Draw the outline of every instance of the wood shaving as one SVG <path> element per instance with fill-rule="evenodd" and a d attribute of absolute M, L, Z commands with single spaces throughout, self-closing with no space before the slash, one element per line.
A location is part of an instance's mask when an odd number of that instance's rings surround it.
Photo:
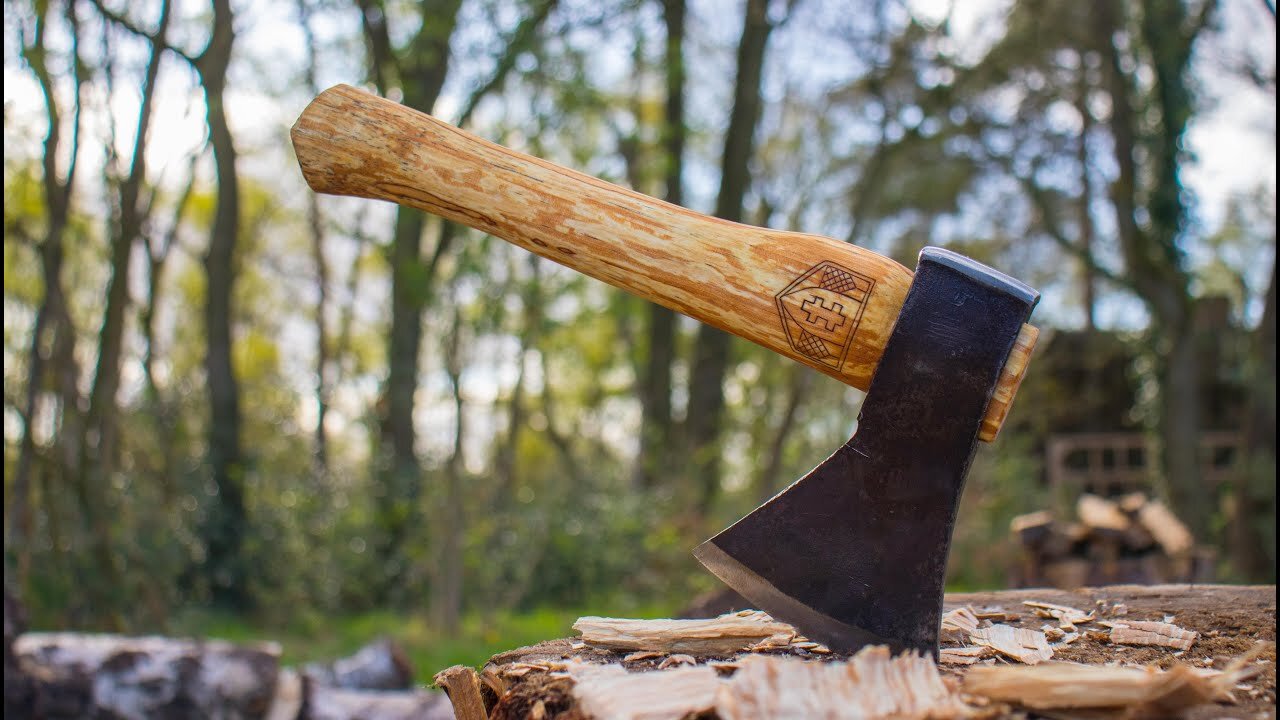
<path fill-rule="evenodd" d="M 752 656 L 744 659 L 740 670 L 720 687 L 716 697 L 715 713 L 724 720 L 744 720 L 762 718 L 890 718 L 912 719 L 973 717 L 974 713 L 946 684 L 931 659 L 911 653 L 893 657 L 885 646 L 870 646 L 844 662 L 814 663 L 792 658 L 769 656 Z"/>
<path fill-rule="evenodd" d="M 964 642 L 972 631 L 978 629 L 979 619 L 971 607 L 963 606 L 944 613 L 941 619 L 940 634 L 939 638 L 941 642 L 951 642 L 960 643 Z"/>
<path fill-rule="evenodd" d="M 1086 665 L 1073 663 L 1051 662 L 1035 667 L 1004 666 L 974 668 L 965 675 L 962 686 L 964 692 L 1037 710 L 1095 709 L 1110 708 L 1125 709 L 1130 717 L 1171 717 L 1190 707 L 1213 702 L 1233 702 L 1230 690 L 1241 681 L 1258 673 L 1246 664 L 1266 646 L 1260 646 L 1232 663 L 1228 669 L 1211 675 L 1182 664 L 1175 665 L 1166 672 L 1154 667 L 1142 668 Z"/>
<path fill-rule="evenodd" d="M 663 670 L 673 667 L 677 667 L 681 665 L 697 665 L 696 659 L 689 655 L 685 654 L 675 654 L 666 658 L 658 665 L 658 669 Z"/>
<path fill-rule="evenodd" d="M 958 648 L 941 648 L 939 654 L 939 663 L 950 665 L 971 665 L 994 655 L 994 650 L 986 646 L 967 646 Z"/>
<path fill-rule="evenodd" d="M 786 647 L 796 635 L 795 629 L 788 624 L 777 622 L 765 613 L 751 611 L 723 615 L 717 618 L 684 620 L 663 619 L 649 620 L 594 617 L 581 617 L 573 626 L 587 645 L 597 649 L 685 653 L 705 655 L 726 655 L 755 646 L 766 640 Z"/>
<path fill-rule="evenodd" d="M 1026 601 L 1022 604 L 1031 607 L 1037 616 L 1059 620 L 1059 628 L 1068 632 L 1076 631 L 1076 625 L 1092 621 L 1096 617 L 1093 611 L 1087 613 L 1074 607 L 1034 601 Z"/>
<path fill-rule="evenodd" d="M 593 665 L 572 662 L 566 672 L 574 681 L 572 692 L 578 707 L 586 717 L 609 718 L 613 720 L 666 720 L 707 712 L 714 706 L 716 693 L 721 681 L 716 671 L 706 666 L 686 667 L 650 672 L 627 672 L 620 664 Z"/>
<path fill-rule="evenodd" d="M 1186 630 L 1170 623 L 1150 621 L 1128 621 L 1123 623 L 1103 623 L 1110 628 L 1109 641 L 1114 644 L 1137 645 L 1149 645 L 1169 647 L 1181 650 L 1189 650 L 1200 636 L 1197 632 Z"/>
<path fill-rule="evenodd" d="M 975 644 L 987 646 L 1003 655 L 1029 665 L 1034 665 L 1052 658 L 1054 653 L 1043 632 L 1035 630 L 1016 628 L 1001 623 L 987 628 L 976 629 L 970 635 L 970 640 Z"/>
<path fill-rule="evenodd" d="M 638 662 L 644 660 L 664 657 L 665 654 L 657 651 L 638 651 L 629 654 L 623 658 L 623 663 L 634 662 Z"/>

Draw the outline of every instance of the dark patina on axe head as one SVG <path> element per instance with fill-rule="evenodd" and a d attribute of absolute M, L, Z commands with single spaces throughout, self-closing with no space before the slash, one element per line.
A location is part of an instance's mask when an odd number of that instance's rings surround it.
<path fill-rule="evenodd" d="M 863 404 L 855 434 L 827 460 L 765 504 L 693 551 L 698 559 L 726 583 L 777 618 L 792 623 L 807 636 L 838 650 L 850 651 L 872 643 L 936 654 L 947 557 L 960 496 L 986 408 L 1020 331 L 1039 297 L 1035 289 L 949 250 L 926 248 Z"/>

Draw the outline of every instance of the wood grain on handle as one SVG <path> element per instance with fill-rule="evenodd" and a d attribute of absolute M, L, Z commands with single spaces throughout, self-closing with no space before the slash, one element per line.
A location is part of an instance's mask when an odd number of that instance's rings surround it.
<path fill-rule="evenodd" d="M 537 254 L 785 355 L 865 391 L 912 282 L 913 272 L 882 255 L 824 237 L 751 227 L 706 216 L 491 143 L 422 113 L 349 86 L 340 85 L 323 92 L 304 111 L 290 134 L 307 183 L 317 192 L 386 200 L 421 209 L 494 235 Z"/>

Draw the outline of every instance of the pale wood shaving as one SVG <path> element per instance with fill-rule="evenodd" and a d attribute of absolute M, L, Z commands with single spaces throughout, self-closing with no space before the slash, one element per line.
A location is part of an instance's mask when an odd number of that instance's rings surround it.
<path fill-rule="evenodd" d="M 987 646 L 968 646 L 956 648 L 941 648 L 939 652 L 939 663 L 950 665 L 971 665 L 994 655 L 994 650 Z"/>
<path fill-rule="evenodd" d="M 971 607 L 963 606 L 944 613 L 941 619 L 939 641 L 944 642 L 953 642 L 960 643 L 964 642 L 972 631 L 977 629 L 979 625 L 979 620 Z"/>
<path fill-rule="evenodd" d="M 936 718 L 971 718 L 975 713 L 948 688 L 931 659 L 911 653 L 893 658 L 885 646 L 866 647 L 846 662 L 816 663 L 778 656 L 753 656 L 744 659 L 737 673 L 722 684 L 716 696 L 715 711 L 722 720 L 744 720 L 760 718 Z"/>
<path fill-rule="evenodd" d="M 638 651 L 626 655 L 623 659 L 623 663 L 633 662 L 637 662 L 649 659 L 665 657 L 665 653 L 654 651 Z"/>
<path fill-rule="evenodd" d="M 715 705 L 716 691 L 721 682 L 716 671 L 708 666 L 684 667 L 659 671 L 629 673 L 619 664 L 601 665 L 573 663 L 567 667 L 567 674 L 574 680 L 573 695 L 578 707 L 584 716 L 614 720 L 672 720 L 709 711 Z"/>
<path fill-rule="evenodd" d="M 795 629 L 788 624 L 775 621 L 765 613 L 753 611 L 747 614 L 740 612 L 709 619 L 677 620 L 668 619 L 646 620 L 593 617 L 581 617 L 572 627 L 581 633 L 582 641 L 592 648 L 615 650 L 640 650 L 670 653 L 682 652 L 698 655 L 725 655 L 749 648 L 765 641 L 787 645 L 796 635 Z"/>
<path fill-rule="evenodd" d="M 1047 640 L 1054 642 L 1060 641 L 1066 636 L 1066 632 L 1062 629 L 1058 627 L 1046 624 L 1042 626 L 1041 631 L 1045 633 Z"/>
<path fill-rule="evenodd" d="M 983 608 L 974 611 L 975 616 L 980 620 L 990 620 L 994 622 L 1001 622 L 1009 619 L 1014 616 L 1002 608 Z"/>
<path fill-rule="evenodd" d="M 1111 629 L 1108 639 L 1114 644 L 1137 645 L 1151 645 L 1175 648 L 1181 650 L 1189 650 L 1200 636 L 1197 632 L 1184 629 L 1170 623 L 1150 621 L 1127 621 L 1122 623 L 1102 623 Z"/>
<path fill-rule="evenodd" d="M 1037 710 L 1094 709 L 1109 708 L 1125 709 L 1130 717 L 1170 717 L 1187 708 L 1211 702 L 1233 702 L 1230 692 L 1239 682 L 1259 673 L 1258 667 L 1248 667 L 1246 663 L 1267 646 L 1261 645 L 1219 673 L 1209 674 L 1178 663 L 1166 672 L 1153 667 L 1142 668 L 1086 665 L 1073 663 L 1052 662 L 1033 667 L 1006 666 L 973 668 L 965 675 L 962 686 L 964 692 Z"/>
<path fill-rule="evenodd" d="M 1053 652 L 1043 632 L 1035 630 L 1016 628 L 1001 623 L 985 628 L 979 628 L 970 633 L 970 639 L 973 643 L 990 647 L 1000 654 L 1031 666 L 1053 658 Z"/>
<path fill-rule="evenodd" d="M 696 658 L 686 654 L 675 654 L 666 658 L 658 665 L 658 669 L 663 670 L 673 667 L 677 667 L 681 665 L 697 665 Z"/>
<path fill-rule="evenodd" d="M 1036 601 L 1024 601 L 1024 605 L 1031 607 L 1037 616 L 1055 619 L 1059 621 L 1059 626 L 1063 631 L 1072 632 L 1076 630 L 1076 625 L 1092 621 L 1095 617 L 1095 613 L 1091 611 L 1087 613 L 1074 607 Z"/>

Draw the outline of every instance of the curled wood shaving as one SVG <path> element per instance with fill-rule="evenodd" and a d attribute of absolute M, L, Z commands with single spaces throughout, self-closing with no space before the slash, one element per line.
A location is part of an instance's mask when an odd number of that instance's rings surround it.
<path fill-rule="evenodd" d="M 1024 601 L 1024 605 L 1031 607 L 1037 616 L 1059 620 L 1059 626 L 1063 631 L 1072 632 L 1076 630 L 1075 624 L 1093 621 L 1095 613 L 1091 611 L 1087 613 L 1074 607 L 1034 601 Z"/>
<path fill-rule="evenodd" d="M 979 626 L 979 619 L 975 614 L 972 608 L 968 606 L 963 606 L 944 613 L 941 619 L 940 634 L 939 641 L 962 643 L 968 638 L 969 634 Z"/>
<path fill-rule="evenodd" d="M 1042 631 L 1017 628 L 1002 624 L 997 624 L 990 627 L 976 629 L 969 636 L 973 643 L 989 647 L 1001 654 L 1026 664 L 1034 665 L 1052 658 L 1054 653 Z"/>
<path fill-rule="evenodd" d="M 1150 621 L 1127 621 L 1122 623 L 1102 623 L 1110 628 L 1109 640 L 1114 644 L 1164 646 L 1186 651 L 1191 648 L 1199 637 L 1198 632 L 1186 630 L 1170 623 Z"/>

